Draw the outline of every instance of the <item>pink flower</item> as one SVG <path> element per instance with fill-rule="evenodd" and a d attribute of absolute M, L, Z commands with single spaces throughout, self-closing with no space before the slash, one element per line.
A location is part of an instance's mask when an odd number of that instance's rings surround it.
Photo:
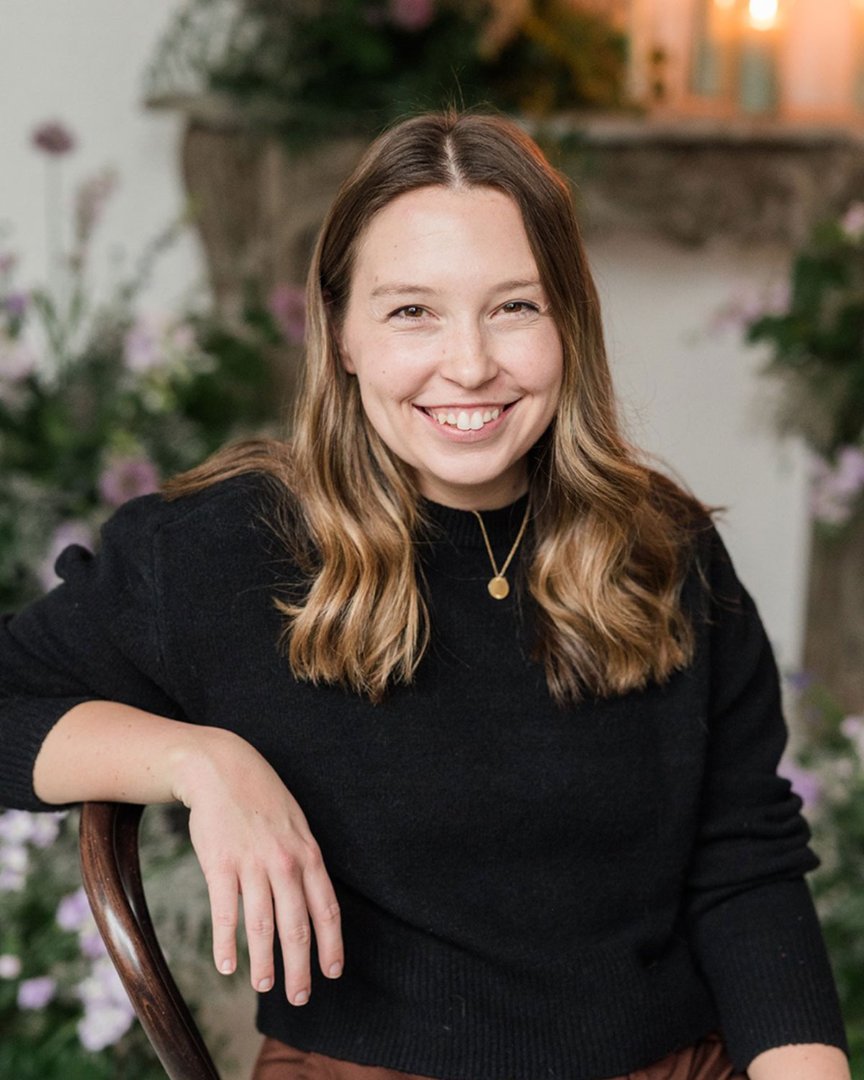
<path fill-rule="evenodd" d="M 302 286 L 281 283 L 273 289 L 268 299 L 268 307 L 285 339 L 290 344 L 298 345 L 303 343 L 305 332 L 305 292 Z"/>
<path fill-rule="evenodd" d="M 74 150 L 76 145 L 75 135 L 60 121 L 48 121 L 37 126 L 32 133 L 31 140 L 34 146 L 48 154 L 55 156 L 62 156 Z"/>
<path fill-rule="evenodd" d="M 391 21 L 397 26 L 410 32 L 415 32 L 428 28 L 435 16 L 435 0 L 390 0 L 389 11 Z"/>
<path fill-rule="evenodd" d="M 124 364 L 130 371 L 140 374 L 148 372 L 161 365 L 163 361 L 163 352 L 161 347 L 164 328 L 159 321 L 150 316 L 141 316 L 125 335 L 124 342 Z"/>
<path fill-rule="evenodd" d="M 846 239 L 852 242 L 860 241 L 864 236 L 864 202 L 853 202 L 849 207 L 840 221 L 840 229 Z"/>
<path fill-rule="evenodd" d="M 142 456 L 114 458 L 103 471 L 99 480 L 100 497 L 110 506 L 117 507 L 132 498 L 157 491 L 159 486 L 159 475 L 155 465 L 147 458 Z"/>
<path fill-rule="evenodd" d="M 17 1002 L 20 1009 L 25 1010 L 38 1010 L 44 1008 L 52 999 L 56 992 L 56 981 L 48 975 L 24 980 L 18 987 Z"/>
<path fill-rule="evenodd" d="M 3 300 L 3 304 L 8 315 L 14 319 L 21 319 L 26 312 L 29 305 L 29 295 L 21 291 L 15 291 L 7 294 Z"/>
<path fill-rule="evenodd" d="M 14 270 L 18 263 L 18 256 L 11 252 L 0 253 L 0 276 L 5 276 L 9 274 Z"/>

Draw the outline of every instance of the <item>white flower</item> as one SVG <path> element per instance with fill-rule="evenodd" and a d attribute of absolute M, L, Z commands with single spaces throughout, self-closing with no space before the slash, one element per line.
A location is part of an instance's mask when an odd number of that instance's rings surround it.
<path fill-rule="evenodd" d="M 116 1005 L 101 1005 L 88 1010 L 76 1026 L 80 1042 L 89 1051 L 98 1052 L 119 1041 L 132 1024 L 133 1016 L 130 1011 Z"/>
<path fill-rule="evenodd" d="M 847 239 L 853 242 L 860 241 L 864 236 L 864 202 L 853 202 L 848 208 L 840 222 L 840 227 L 842 232 Z"/>
<path fill-rule="evenodd" d="M 20 958 L 18 956 L 10 954 L 2 954 L 0 957 L 0 978 L 5 979 L 13 979 L 17 978 L 21 971 L 22 965 Z"/>

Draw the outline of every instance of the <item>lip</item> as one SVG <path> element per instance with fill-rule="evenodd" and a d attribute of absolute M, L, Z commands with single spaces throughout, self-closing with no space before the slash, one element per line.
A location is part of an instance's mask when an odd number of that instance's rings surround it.
<path fill-rule="evenodd" d="M 493 435 L 507 420 L 513 408 L 520 399 L 504 403 L 495 403 L 423 406 L 414 404 L 414 409 L 431 427 L 440 437 L 449 441 L 468 443 L 480 441 Z M 427 410 L 440 410 L 469 411 L 490 409 L 499 408 L 501 413 L 497 418 L 486 423 L 478 430 L 462 430 L 448 424 L 440 424 Z"/>

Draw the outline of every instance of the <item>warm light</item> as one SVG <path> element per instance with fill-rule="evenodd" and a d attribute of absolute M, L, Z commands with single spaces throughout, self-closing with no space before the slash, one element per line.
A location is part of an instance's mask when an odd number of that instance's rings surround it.
<path fill-rule="evenodd" d="M 778 0 L 749 0 L 749 19 L 750 25 L 757 29 L 768 30 L 776 25 L 778 14 Z"/>
<path fill-rule="evenodd" d="M 723 9 L 730 9 L 736 6 L 737 0 L 714 0 L 715 7 Z M 864 3 L 864 0 L 859 0 L 859 2 Z"/>

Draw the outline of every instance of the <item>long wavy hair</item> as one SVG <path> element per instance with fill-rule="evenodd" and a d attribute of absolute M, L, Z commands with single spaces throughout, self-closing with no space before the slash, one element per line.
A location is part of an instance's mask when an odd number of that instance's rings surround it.
<path fill-rule="evenodd" d="M 693 634 L 681 606 L 681 590 L 690 560 L 690 537 L 705 511 L 692 497 L 647 465 L 621 435 L 605 350 L 598 299 L 583 249 L 568 184 L 519 126 L 498 116 L 446 112 L 409 118 L 376 139 L 339 191 L 320 232 L 308 276 L 306 361 L 290 441 L 260 440 L 232 446 L 165 486 L 171 498 L 253 469 L 273 477 L 282 496 L 277 527 L 309 583 L 302 598 L 274 600 L 285 617 L 284 647 L 297 678 L 341 685 L 378 701 L 393 683 L 410 683 L 428 642 L 428 613 L 415 559 L 415 542 L 423 524 L 411 470 L 387 448 L 365 416 L 356 379 L 347 373 L 339 359 L 338 332 L 345 313 L 359 241 L 376 214 L 402 193 L 432 185 L 455 189 L 490 187 L 509 195 L 518 207 L 563 346 L 563 379 L 556 417 L 530 455 L 532 532 L 523 581 L 535 603 L 535 659 L 543 665 L 551 696 L 561 703 L 622 693 L 665 679 L 691 659 Z"/>

